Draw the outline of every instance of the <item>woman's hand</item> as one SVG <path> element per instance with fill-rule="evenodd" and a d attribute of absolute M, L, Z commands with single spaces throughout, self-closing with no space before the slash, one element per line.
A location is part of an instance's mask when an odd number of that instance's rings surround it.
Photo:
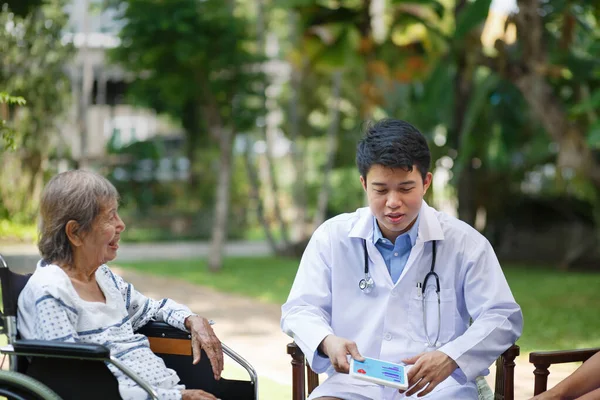
<path fill-rule="evenodd" d="M 542 393 L 530 399 L 533 400 L 560 400 L 566 397 L 563 397 L 559 394 L 552 390 L 547 391 L 543 392 Z"/>
<path fill-rule="evenodd" d="M 221 400 L 209 393 L 205 392 L 201 390 L 182 390 L 182 400 Z"/>
<path fill-rule="evenodd" d="M 191 335 L 193 359 L 193 364 L 196 364 L 200 361 L 202 348 L 206 353 L 210 360 L 216 381 L 220 378 L 224 363 L 223 360 L 223 353 L 221 343 L 215 334 L 207 319 L 196 315 L 193 315 L 185 319 L 185 327 L 190 331 Z"/>

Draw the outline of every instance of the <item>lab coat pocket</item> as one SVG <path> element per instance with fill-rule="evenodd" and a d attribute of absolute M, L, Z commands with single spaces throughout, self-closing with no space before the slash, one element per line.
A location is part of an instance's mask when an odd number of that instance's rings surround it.
<path fill-rule="evenodd" d="M 454 289 L 441 289 L 440 294 L 439 313 L 438 310 L 438 298 L 435 289 L 435 285 L 426 290 L 424 299 L 420 288 L 414 288 L 410 296 L 408 319 L 409 317 L 409 334 L 414 341 L 427 344 L 429 343 L 434 344 L 439 331 L 439 338 L 435 344 L 436 346 L 440 346 L 448 342 L 453 338 L 455 331 L 456 297 Z M 423 323 L 427 324 L 426 329 Z"/>

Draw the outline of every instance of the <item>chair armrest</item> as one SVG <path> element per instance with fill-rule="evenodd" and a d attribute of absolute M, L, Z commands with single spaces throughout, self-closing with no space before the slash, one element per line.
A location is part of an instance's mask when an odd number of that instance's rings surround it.
<path fill-rule="evenodd" d="M 557 351 L 535 352 L 530 353 L 529 360 L 536 367 L 533 373 L 535 377 L 534 386 L 534 395 L 537 395 L 547 390 L 547 378 L 549 374 L 549 369 L 550 365 L 554 364 L 574 362 L 584 362 L 597 352 L 600 351 L 600 348 L 592 348 L 590 349 L 568 350 Z"/>
<path fill-rule="evenodd" d="M 306 395 L 310 395 L 315 388 L 319 385 L 319 378 L 318 374 L 314 372 L 306 362 L 304 354 L 296 343 L 292 342 L 287 345 L 287 352 L 292 358 L 291 365 L 292 363 L 292 389 L 293 393 L 292 398 L 294 400 L 304 400 Z"/>
<path fill-rule="evenodd" d="M 568 350 L 556 351 L 534 352 L 530 353 L 529 358 L 530 363 L 535 364 L 545 365 L 574 362 L 584 362 L 597 352 L 600 351 L 600 348 L 592 348 L 588 349 Z"/>
<path fill-rule="evenodd" d="M 148 337 L 156 337 L 172 339 L 183 339 L 187 340 L 191 339 L 190 335 L 187 331 L 183 331 L 176 328 L 166 323 L 162 322 L 154 321 L 150 321 L 136 332 L 144 335 Z"/>
<path fill-rule="evenodd" d="M 102 360 L 110 358 L 110 352 L 108 348 L 99 344 L 50 341 L 38 340 L 17 340 L 12 345 L 15 354 L 21 355 L 34 356 L 89 359 Z"/>

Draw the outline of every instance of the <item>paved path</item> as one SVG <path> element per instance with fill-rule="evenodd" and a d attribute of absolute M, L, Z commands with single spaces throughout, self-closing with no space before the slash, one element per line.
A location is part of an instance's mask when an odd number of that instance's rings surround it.
<path fill-rule="evenodd" d="M 199 258 L 206 257 L 210 252 L 210 242 L 159 242 L 157 243 L 121 243 L 119 248 L 118 261 L 162 260 Z M 9 245 L 0 243 L 0 252 L 12 268 L 19 269 L 26 269 L 36 265 L 39 255 L 37 247 L 32 244 L 15 244 Z M 224 251 L 227 256 L 262 256 L 272 254 L 271 250 L 266 242 L 244 241 L 232 241 L 227 243 Z"/>

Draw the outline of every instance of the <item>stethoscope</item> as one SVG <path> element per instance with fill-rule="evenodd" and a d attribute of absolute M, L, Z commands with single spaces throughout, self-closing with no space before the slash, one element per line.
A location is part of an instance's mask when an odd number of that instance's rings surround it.
<path fill-rule="evenodd" d="M 425 275 L 422 286 L 420 282 L 417 286 L 421 289 L 421 294 L 423 313 L 423 323 L 427 342 L 429 347 L 435 347 L 435 345 L 439 340 L 441 324 L 441 311 L 440 290 L 439 275 L 435 272 L 436 252 L 436 243 L 435 239 L 432 243 L 432 259 L 430 271 Z M 425 292 L 429 278 L 433 277 L 436 280 L 436 291 L 438 307 L 438 326 L 436 339 L 432 342 L 430 341 L 427 326 L 427 309 L 425 306 Z M 364 278 L 359 281 L 359 289 L 365 294 L 371 293 L 375 286 L 375 284 L 371 276 L 369 271 L 367 247 L 365 238 L 363 239 L 364 259 Z"/>

